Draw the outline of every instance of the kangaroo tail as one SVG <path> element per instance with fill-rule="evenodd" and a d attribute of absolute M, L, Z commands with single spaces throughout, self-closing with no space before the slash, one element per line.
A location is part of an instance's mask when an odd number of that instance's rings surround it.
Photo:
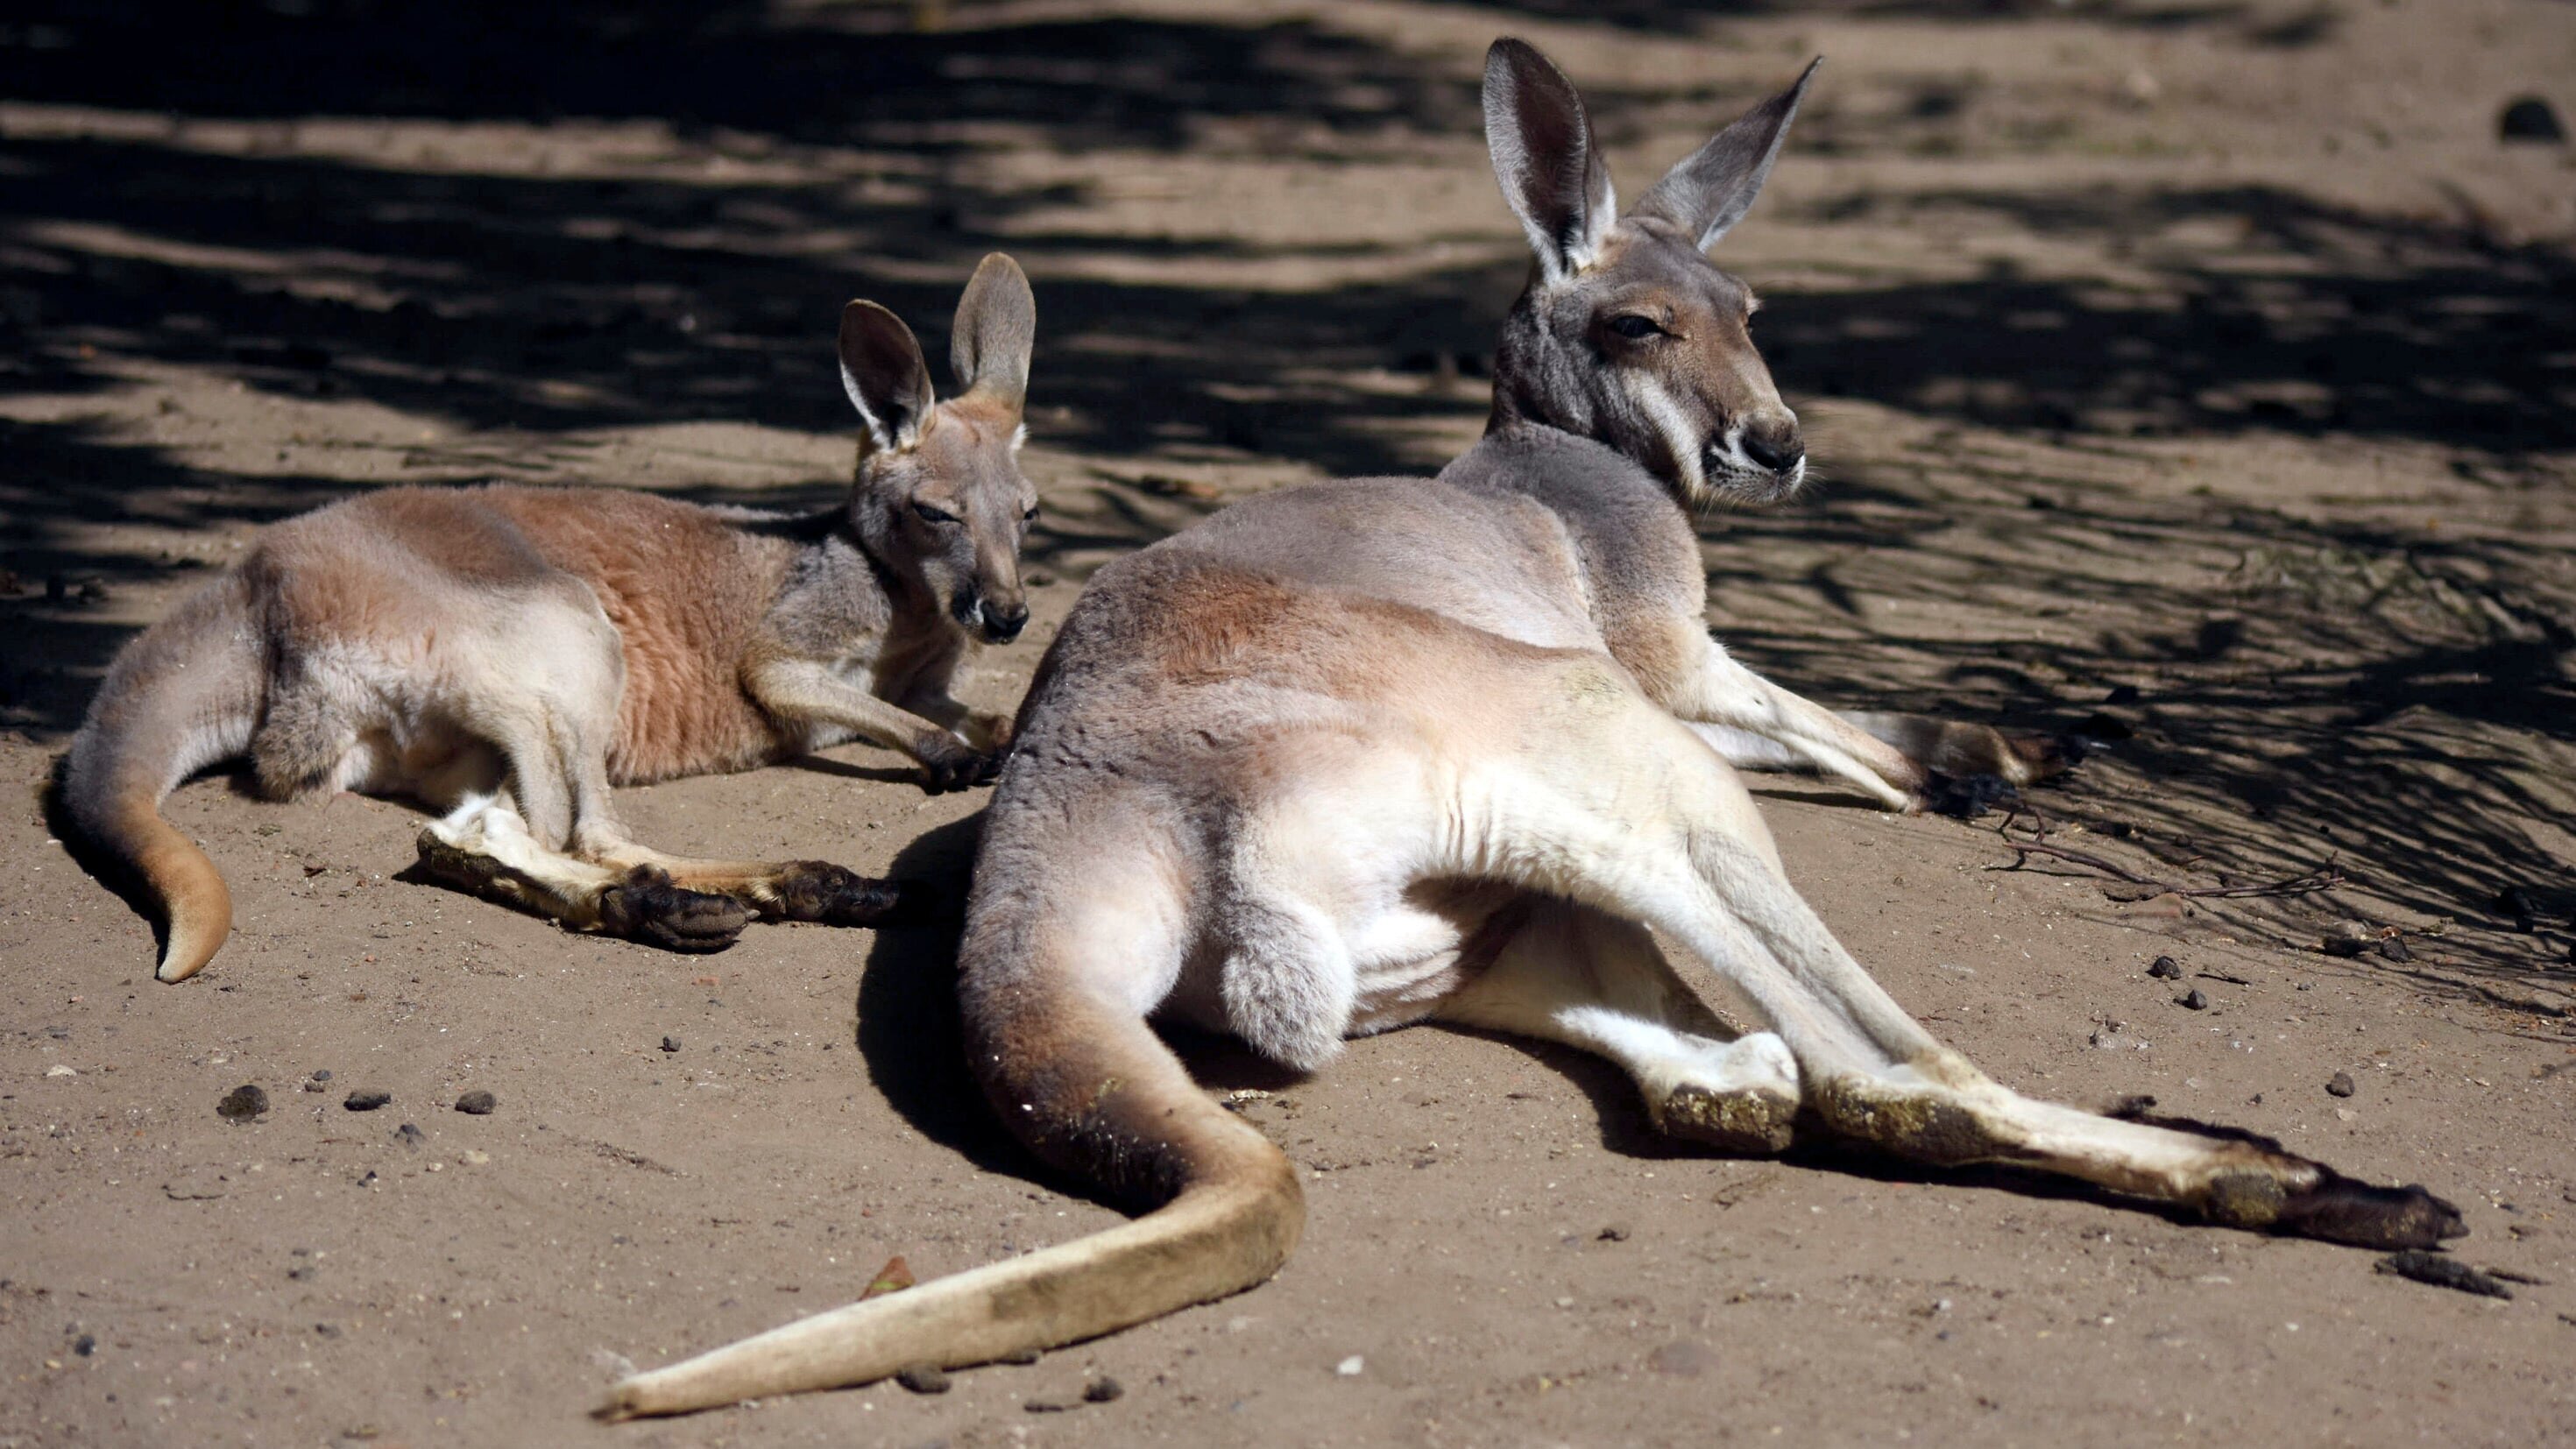
<path fill-rule="evenodd" d="M 1059 980 L 1018 973 L 1008 985 L 979 990 L 970 968 L 965 1010 L 970 1057 L 1002 1117 L 1042 1158 L 1152 1209 L 1131 1223 L 1051 1248 L 820 1314 L 615 1385 L 597 1415 L 612 1420 L 714 1407 L 757 1396 L 863 1384 L 914 1366 L 962 1367 L 1099 1336 L 1247 1289 L 1267 1279 L 1291 1253 L 1304 1222 L 1302 1195 L 1291 1164 L 1269 1140 L 1204 1095 L 1142 1019 Z"/>
<path fill-rule="evenodd" d="M 110 880 L 118 876 L 162 929 L 162 953 L 155 975 L 164 982 L 182 981 L 203 966 L 225 942 L 232 922 L 229 892 L 211 859 L 159 814 L 160 800 L 195 771 L 246 750 L 263 699 L 263 664 L 245 582 L 235 572 L 189 598 L 120 653 L 64 758 L 55 799 L 72 833 Z"/>

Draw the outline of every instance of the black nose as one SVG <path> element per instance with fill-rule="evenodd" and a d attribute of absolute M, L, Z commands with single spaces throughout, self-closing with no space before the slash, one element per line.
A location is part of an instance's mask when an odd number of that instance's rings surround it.
<path fill-rule="evenodd" d="M 999 606 L 986 602 L 981 608 L 983 630 L 987 637 L 997 642 L 1009 642 L 1021 632 L 1030 617 L 1029 610 L 1023 602 Z"/>
<path fill-rule="evenodd" d="M 1748 428 L 1741 438 L 1742 449 L 1754 462 L 1777 473 L 1785 473 L 1798 464 L 1804 453 L 1803 438 L 1793 426 L 1768 433 Z"/>

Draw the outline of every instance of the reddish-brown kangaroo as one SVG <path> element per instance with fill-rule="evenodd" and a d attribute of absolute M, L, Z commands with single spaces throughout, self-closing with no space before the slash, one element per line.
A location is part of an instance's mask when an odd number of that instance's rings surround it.
<path fill-rule="evenodd" d="M 1017 560 L 1037 497 L 1017 465 L 1035 302 L 1018 264 L 1000 253 L 986 258 L 962 296 L 950 345 L 961 394 L 938 402 L 920 346 L 904 323 L 874 302 L 851 301 L 839 324 L 841 376 L 865 426 L 847 503 L 802 517 L 603 489 L 385 489 L 268 528 L 239 563 L 121 651 L 65 759 L 57 798 L 79 840 L 163 919 L 162 981 L 183 981 L 213 958 L 231 930 L 230 895 L 212 860 L 159 814 L 160 800 L 193 772 L 247 754 L 258 790 L 277 799 L 345 789 L 412 797 L 443 813 L 419 837 L 421 863 L 436 878 L 533 908 L 566 924 L 694 951 L 729 946 L 753 915 L 869 925 L 898 906 L 898 888 L 819 861 L 749 862 L 672 858 L 635 843 L 613 813 L 609 785 L 758 766 L 858 738 L 910 753 L 934 790 L 990 781 L 1009 738 L 1008 718 L 972 712 L 949 697 L 951 677 L 976 640 L 1010 641 L 1028 620 Z"/>
<path fill-rule="evenodd" d="M 1428 1019 L 1527 1034 L 1602 1053 L 1630 1071 L 1661 1129 L 1730 1153 L 1776 1153 L 1797 1137 L 1839 1138 L 1931 1164 L 2007 1163 L 2198 1211 L 2217 1223 L 2382 1246 L 2431 1246 L 2464 1230 L 2454 1208 L 2421 1189 L 2365 1186 L 2260 1138 L 2178 1123 L 2115 1119 L 2018 1095 L 1939 1044 L 1866 974 L 1795 892 L 1729 754 L 1807 759 L 1906 805 L 1935 782 L 1905 741 L 2014 766 L 2015 752 L 1984 731 L 1902 733 L 1897 747 L 1750 674 L 1710 641 L 1690 510 L 1701 498 L 1776 499 L 1800 482 L 1804 449 L 1746 330 L 1752 294 L 1702 253 L 1747 211 L 1775 158 L 1807 80 L 1751 110 L 1620 214 L 1579 98 L 1531 47 L 1504 39 L 1490 53 L 1483 95 L 1492 160 L 1539 264 L 1505 327 L 1487 436 L 1434 480 L 1348 480 L 1261 496 L 1099 571 L 1042 663 L 983 832 L 960 957 L 967 1049 L 995 1110 L 1040 1157 L 1147 1211 L 1129 1225 L 817 1316 L 615 1386 L 604 1415 L 663 1413 L 873 1379 L 915 1364 L 964 1365 L 1099 1335 L 1261 1283 L 1295 1245 L 1304 1214 L 1293 1165 L 1264 1136 L 1199 1090 L 1147 1022 L 1157 1014 L 1216 1026 L 1300 1070 L 1324 1066 L 1346 1037 Z M 1763 1029 L 1734 1035 L 1697 991 L 1722 979 L 1759 1009 Z"/>

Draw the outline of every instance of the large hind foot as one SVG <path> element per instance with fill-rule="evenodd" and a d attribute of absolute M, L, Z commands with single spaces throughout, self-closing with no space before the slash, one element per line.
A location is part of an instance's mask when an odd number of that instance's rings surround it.
<path fill-rule="evenodd" d="M 1791 1145 L 1798 1103 L 1794 1094 L 1759 1088 L 1718 1091 L 1691 1084 L 1677 1089 L 1653 1108 L 1654 1123 L 1663 1133 L 1709 1147 L 1728 1156 L 1766 1156 L 1781 1153 Z"/>
<path fill-rule="evenodd" d="M 639 865 L 621 881 L 599 893 L 598 926 L 602 931 L 678 952 L 699 953 L 720 951 L 734 944 L 752 916 L 747 908 L 729 897 L 679 888 L 664 871 Z"/>
<path fill-rule="evenodd" d="M 807 860 L 786 863 L 762 883 L 759 904 L 764 915 L 789 920 L 841 926 L 876 926 L 920 911 L 926 891 L 918 884 L 866 877 L 828 862 Z"/>
<path fill-rule="evenodd" d="M 2434 1248 L 2470 1232 L 2455 1206 L 2419 1185 L 2383 1187 L 2358 1181 L 2286 1150 L 2277 1140 L 2244 1130 L 2134 1110 L 2119 1113 L 2120 1118 L 2241 1145 L 2271 1160 L 2261 1166 L 2213 1174 L 2199 1203 L 2205 1217 L 2223 1225 L 2378 1249 Z"/>

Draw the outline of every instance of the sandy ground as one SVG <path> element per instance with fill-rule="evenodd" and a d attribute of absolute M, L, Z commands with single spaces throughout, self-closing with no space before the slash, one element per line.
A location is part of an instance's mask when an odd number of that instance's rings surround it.
<path fill-rule="evenodd" d="M 0 28 L 0 775 L 16 782 L 0 855 L 0 1445 L 844 1444 L 2563 1443 L 2576 1436 L 2576 837 L 2576 163 L 2566 145 L 2498 143 L 2497 114 L 2525 93 L 2576 113 L 2576 8 L 2554 0 L 1732 4 L 958 4 L 926 35 L 891 8 L 798 3 L 437 7 L 396 28 L 354 6 L 32 6 Z M 1816 51 L 1831 59 L 1765 202 L 1721 256 L 1768 296 L 1757 332 L 1827 476 L 1789 511 L 1708 522 L 1715 625 L 1744 658 L 1823 699 L 2127 735 L 2013 826 L 2100 862 L 2016 858 L 1986 822 L 1893 819 L 1813 781 L 1766 790 L 1794 879 L 1897 997 L 2007 1083 L 2085 1104 L 2143 1092 L 2374 1178 L 2423 1181 L 2465 1210 L 2464 1261 L 2529 1277 L 2497 1301 L 2376 1274 L 2370 1253 L 2211 1229 L 2009 1176 L 1940 1177 L 1843 1157 L 1736 1162 L 1667 1151 L 1613 1069 L 1548 1048 L 1425 1029 L 1362 1042 L 1311 1081 L 1196 1043 L 1193 1062 L 1303 1165 L 1312 1219 L 1298 1258 L 1258 1292 L 921 1397 L 890 1385 L 612 1430 L 581 1417 L 611 1377 L 852 1297 L 891 1255 L 940 1274 L 1110 1222 L 1002 1140 L 965 1090 L 938 935 L 759 927 L 718 958 L 661 956 L 400 879 L 418 817 L 387 801 L 259 805 L 212 777 L 169 803 L 233 881 L 238 932 L 198 981 L 153 985 L 147 927 L 48 840 L 35 793 L 112 651 L 273 519 L 379 483 L 518 478 L 800 504 L 831 498 L 849 446 L 827 338 L 845 297 L 885 299 L 938 347 L 957 285 L 990 247 L 1026 263 L 1042 308 L 1028 467 L 1046 493 L 1032 637 L 981 659 L 969 692 L 1007 704 L 1089 569 L 1242 493 L 1334 473 L 1432 468 L 1476 435 L 1487 341 L 1525 262 L 1482 160 L 1473 91 L 1483 44 L 1508 29 L 1548 47 L 1586 88 L 1628 194 Z M 915 875 L 959 869 L 979 797 L 924 797 L 890 756 L 855 747 L 800 766 L 625 792 L 644 839 L 697 854 L 815 855 Z M 2298 896 L 2182 895 L 2279 883 L 2332 865 L 2345 883 Z M 247 1082 L 272 1108 L 243 1126 L 214 1109 Z M 1122 1397 L 1049 1413 L 1104 1376 Z"/>

